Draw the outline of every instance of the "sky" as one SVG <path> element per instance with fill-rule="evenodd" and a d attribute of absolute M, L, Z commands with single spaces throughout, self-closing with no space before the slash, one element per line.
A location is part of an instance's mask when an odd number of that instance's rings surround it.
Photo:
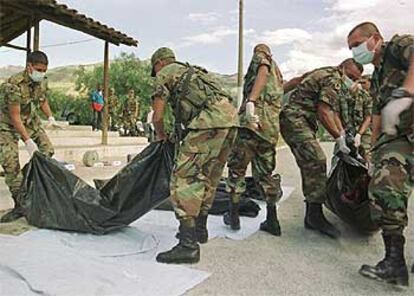
<path fill-rule="evenodd" d="M 272 47 L 273 56 L 279 65 L 285 77 L 289 78 L 319 67 L 339 64 L 342 60 L 352 56 L 346 45 L 346 36 L 351 28 L 362 21 L 373 21 L 379 26 L 385 38 L 389 39 L 395 34 L 414 33 L 414 23 L 411 18 L 414 7 L 414 0 L 244 0 L 245 4 L 244 19 L 244 64 L 246 69 L 250 59 L 254 45 L 260 42 L 268 43 Z M 154 50 L 162 46 L 168 46 L 174 49 L 179 60 L 197 64 L 215 72 L 234 74 L 237 70 L 238 14 L 238 0 L 109 0 L 56 0 L 82 13 L 125 33 L 139 41 L 138 47 L 119 46 L 111 45 L 110 50 L 111 57 L 116 57 L 122 52 L 131 52 L 141 59 L 148 59 Z M 48 54 L 51 68 L 66 65 L 96 63 L 103 60 L 103 41 L 90 36 L 46 21 L 41 21 L 41 49 Z M 23 65 L 25 58 L 23 52 L 2 47 L 0 51 L 0 67 L 11 65 Z M 25 35 L 10 43 L 20 45 L 25 45 Z M 81 43 L 50 47 L 49 45 L 77 42 Z"/>

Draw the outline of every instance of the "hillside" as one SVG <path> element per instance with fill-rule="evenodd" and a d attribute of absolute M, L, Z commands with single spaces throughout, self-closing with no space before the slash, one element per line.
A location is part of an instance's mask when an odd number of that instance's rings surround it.
<path fill-rule="evenodd" d="M 52 88 L 61 90 L 70 94 L 76 95 L 75 84 L 75 75 L 76 69 L 81 65 L 69 65 L 60 67 L 52 68 L 48 70 L 47 75 L 50 87 Z M 231 91 L 237 86 L 237 75 L 228 75 L 226 74 L 212 73 L 221 81 L 225 88 Z M 0 67 L 0 82 L 4 81 L 4 80 L 12 75 L 17 73 L 23 70 L 25 68 L 18 66 L 7 66 L 3 67 Z M 84 65 L 85 68 L 91 68 L 99 64 L 90 64 L 88 65 Z"/>

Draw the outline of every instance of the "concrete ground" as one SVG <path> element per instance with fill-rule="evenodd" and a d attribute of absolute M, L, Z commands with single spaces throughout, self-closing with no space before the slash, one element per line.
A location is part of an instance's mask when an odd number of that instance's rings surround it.
<path fill-rule="evenodd" d="M 186 294 L 191 296 L 206 295 L 334 295 L 354 296 L 367 295 L 414 295 L 414 273 L 410 282 L 410 288 L 402 290 L 386 284 L 368 280 L 358 274 L 359 266 L 364 263 L 374 264 L 383 257 L 383 246 L 379 233 L 369 237 L 360 236 L 329 212 L 328 217 L 342 232 L 342 237 L 338 240 L 332 240 L 312 231 L 305 230 L 303 226 L 303 216 L 304 208 L 299 171 L 289 149 L 281 149 L 278 154 L 278 172 L 282 175 L 284 185 L 296 187 L 291 197 L 281 205 L 279 213 L 283 234 L 277 238 L 260 231 L 244 241 L 235 241 L 223 239 L 214 239 L 201 247 L 202 255 L 200 263 L 190 267 L 210 272 L 212 276 Z M 107 178 L 120 168 L 106 168 L 100 169 L 80 168 L 75 172 L 89 182 L 93 178 Z M 412 222 L 406 232 L 407 241 L 406 252 L 407 261 L 410 267 L 414 262 L 414 230 Z M 7 191 L 0 177 L 0 209 L 10 205 Z M 324 147 L 329 154 L 333 148 L 325 143 Z M 411 201 L 409 212 L 413 213 L 414 205 Z"/>

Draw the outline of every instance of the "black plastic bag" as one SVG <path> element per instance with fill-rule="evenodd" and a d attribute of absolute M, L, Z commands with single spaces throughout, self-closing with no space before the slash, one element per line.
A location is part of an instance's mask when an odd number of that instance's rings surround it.
<path fill-rule="evenodd" d="M 126 166 L 99 190 L 92 187 L 73 174 L 56 161 L 36 152 L 32 159 L 23 169 L 24 179 L 22 187 L 22 204 L 26 212 L 26 216 L 28 223 L 38 227 L 101 234 L 123 227 L 136 220 L 168 198 L 169 194 L 169 184 L 173 162 L 174 148 L 173 144 L 157 142 L 149 145 Z"/>
<path fill-rule="evenodd" d="M 327 195 L 326 206 L 341 219 L 359 231 L 365 233 L 370 233 L 378 230 L 380 228 L 371 220 L 370 207 L 368 196 L 368 187 L 370 178 L 364 161 L 350 155 L 346 155 L 342 153 L 338 153 L 335 167 L 332 168 L 327 184 Z"/>
<path fill-rule="evenodd" d="M 263 200 L 263 195 L 257 188 L 252 177 L 246 177 L 246 190 L 242 197 L 240 201 L 240 205 L 239 210 L 240 216 L 252 217 L 256 217 L 260 210 L 260 206 L 254 201 L 252 199 L 256 199 Z M 226 192 L 226 184 L 225 179 L 222 179 L 218 186 L 212 206 L 209 211 L 209 214 L 216 215 L 222 215 L 229 211 L 229 206 L 230 196 L 228 192 Z M 173 207 L 169 199 L 158 206 L 157 209 L 162 210 L 169 211 L 173 211 Z"/>

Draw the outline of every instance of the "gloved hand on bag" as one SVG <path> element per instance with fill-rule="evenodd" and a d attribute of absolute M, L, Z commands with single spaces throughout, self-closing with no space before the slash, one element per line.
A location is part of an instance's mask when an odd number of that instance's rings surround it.
<path fill-rule="evenodd" d="M 250 101 L 246 104 L 246 116 L 249 123 L 254 124 L 258 124 L 259 122 L 259 118 L 256 114 L 255 116 L 255 107 L 254 102 Z"/>
<path fill-rule="evenodd" d="M 361 134 L 357 133 L 354 138 L 354 145 L 356 148 L 360 147 L 361 143 L 361 138 L 362 138 Z"/>
<path fill-rule="evenodd" d="M 346 142 L 346 138 L 344 134 L 340 134 L 342 135 L 335 139 L 335 141 L 338 146 L 339 151 L 340 151 L 345 154 L 348 154 L 352 151 L 347 147 Z"/>
<path fill-rule="evenodd" d="M 39 151 L 37 144 L 31 139 L 29 139 L 25 141 L 25 143 L 26 149 L 31 159 L 32 155 L 33 157 L 34 152 Z"/>

